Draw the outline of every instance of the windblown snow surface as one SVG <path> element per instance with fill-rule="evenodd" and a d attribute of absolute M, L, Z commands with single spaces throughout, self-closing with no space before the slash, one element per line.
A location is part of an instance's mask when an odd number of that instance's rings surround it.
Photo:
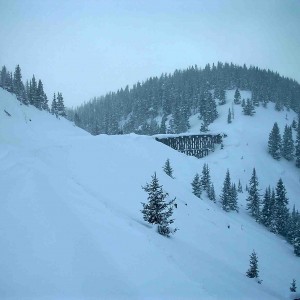
<path fill-rule="evenodd" d="M 280 176 L 286 185 L 291 208 L 294 203 L 300 210 L 300 172 L 292 162 L 274 160 L 267 153 L 267 141 L 274 122 L 278 122 L 282 132 L 285 124 L 290 124 L 296 116 L 293 112 L 276 112 L 270 103 L 268 109 L 258 108 L 255 117 L 243 116 L 239 106 L 234 107 L 235 116 L 232 124 L 227 124 L 228 107 L 232 107 L 233 91 L 227 91 L 227 104 L 219 108 L 220 118 L 209 128 L 214 132 L 225 132 L 228 136 L 224 141 L 224 149 L 217 148 L 215 152 L 202 159 L 186 156 L 156 141 L 153 137 L 133 135 L 111 136 L 92 136 L 63 119 L 59 120 L 47 113 L 30 106 L 20 105 L 16 98 L 4 90 L 0 91 L 0 299 L 276 299 L 289 299 L 289 287 L 293 277 L 300 283 L 300 259 L 293 254 L 293 248 L 282 238 L 271 233 L 251 218 L 246 210 L 246 193 L 239 194 L 240 212 L 227 213 L 205 197 L 198 199 L 192 193 L 191 182 L 196 172 L 201 173 L 204 162 L 208 163 L 215 188 L 218 202 L 227 167 L 230 171 L 232 181 L 237 183 L 240 178 L 244 189 L 250 178 L 255 166 L 262 194 L 268 185 L 274 188 Z M 150 181 L 154 171 L 170 197 L 176 197 L 178 208 L 174 211 L 175 225 L 179 230 L 170 239 L 156 233 L 156 228 L 144 223 L 141 212 L 141 202 L 147 201 L 147 194 L 140 187 Z M 258 255 L 261 284 L 245 276 L 249 263 L 249 256 L 254 249 Z M 168 157 L 174 170 L 174 179 L 167 176 L 161 169 Z M 191 118 L 191 132 L 199 133 L 200 123 L 196 116 Z M 247 98 L 250 92 L 244 91 L 242 97 Z"/>

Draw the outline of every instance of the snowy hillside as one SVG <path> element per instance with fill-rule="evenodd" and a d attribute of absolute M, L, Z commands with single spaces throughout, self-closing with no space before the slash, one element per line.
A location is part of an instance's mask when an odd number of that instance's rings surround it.
<path fill-rule="evenodd" d="M 228 136 L 224 141 L 224 149 L 218 149 L 204 159 L 188 157 L 156 141 L 151 137 L 133 135 L 113 136 L 92 136 L 63 119 L 59 120 L 47 113 L 20 104 L 12 95 L 0 89 L 0 181 L 1 185 L 0 214 L 0 299 L 7 299 L 217 299 L 288 299 L 290 282 L 295 278 L 300 283 L 300 260 L 293 253 L 292 247 L 283 239 L 271 233 L 252 219 L 245 210 L 245 193 L 239 196 L 240 213 L 226 213 L 216 204 L 207 199 L 198 199 L 192 193 L 191 182 L 196 172 L 201 173 L 203 164 L 208 162 L 218 201 L 226 171 L 229 167 L 232 181 L 236 182 L 240 179 L 244 188 L 250 179 L 253 167 L 256 168 L 262 194 L 268 185 L 275 186 L 279 178 L 283 179 L 288 192 L 290 203 L 300 209 L 300 173 L 293 163 L 284 160 L 276 161 L 267 154 L 267 142 L 269 133 L 276 120 L 282 129 L 286 123 L 290 125 L 296 115 L 291 112 L 277 112 L 273 109 L 259 108 L 254 117 L 243 116 L 239 107 L 235 106 L 233 124 L 227 124 L 227 113 L 231 103 L 218 107 L 220 116 L 210 129 L 215 132 L 225 132 Z M 140 211 L 148 196 L 140 187 L 149 182 L 155 170 L 160 182 L 171 197 L 176 196 L 178 207 L 174 212 L 175 226 L 180 230 L 170 238 L 161 237 L 155 229 L 144 222 Z M 258 255 L 261 284 L 245 276 L 249 263 L 249 256 L 254 248 Z M 168 157 L 171 161 L 175 179 L 169 178 L 161 168 Z M 200 125 L 198 119 L 193 116 L 191 132 L 199 133 Z M 227 100 L 233 99 L 233 92 L 227 91 Z M 242 92 L 242 98 L 247 96 L 247 92 Z"/>

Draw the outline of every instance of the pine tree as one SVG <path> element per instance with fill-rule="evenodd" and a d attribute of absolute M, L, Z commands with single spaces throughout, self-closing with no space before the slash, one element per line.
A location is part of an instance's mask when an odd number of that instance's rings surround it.
<path fill-rule="evenodd" d="M 258 187 L 258 181 L 255 168 L 253 170 L 252 176 L 249 182 L 249 190 L 248 192 L 249 194 L 247 198 L 247 210 L 250 210 L 250 213 L 253 218 L 255 218 L 256 221 L 259 221 L 260 215 L 260 197 Z"/>
<path fill-rule="evenodd" d="M 294 155 L 293 156 L 294 150 L 294 143 L 292 135 L 292 128 L 286 125 L 285 128 L 283 136 L 282 147 L 281 153 L 284 158 L 289 161 L 293 159 Z"/>
<path fill-rule="evenodd" d="M 4 90 L 5 88 L 8 92 L 13 93 L 13 76 L 11 72 L 7 72 L 5 79 Z"/>
<path fill-rule="evenodd" d="M 4 65 L 1 70 L 1 74 L 0 75 L 1 75 L 0 86 L 1 87 L 4 89 L 6 89 L 6 77 L 8 76 L 6 67 Z"/>
<path fill-rule="evenodd" d="M 287 224 L 287 238 L 288 242 L 292 244 L 293 245 L 295 240 L 298 223 L 298 219 L 299 217 L 296 211 L 295 205 L 294 204 L 292 212 L 289 216 Z"/>
<path fill-rule="evenodd" d="M 287 234 L 287 223 L 289 215 L 288 204 L 288 199 L 286 195 L 286 191 L 285 187 L 281 178 L 280 178 L 277 184 L 276 189 L 276 209 L 276 223 L 277 233 L 281 234 L 282 236 L 286 236 Z"/>
<path fill-rule="evenodd" d="M 277 227 L 277 218 L 276 201 L 276 196 L 275 191 L 273 188 L 271 192 L 270 205 L 270 213 L 271 211 L 269 222 L 269 229 L 272 233 L 276 233 L 278 232 Z"/>
<path fill-rule="evenodd" d="M 242 100 L 241 106 L 244 108 L 246 106 L 246 102 L 244 98 Z"/>
<path fill-rule="evenodd" d="M 256 252 L 253 250 L 252 254 L 250 256 L 250 266 L 247 272 L 246 271 L 246 276 L 250 278 L 256 278 L 260 277 L 258 275 L 259 272 L 258 267 L 258 258 Z"/>
<path fill-rule="evenodd" d="M 216 103 L 212 96 L 212 94 L 208 91 L 206 91 L 203 96 L 204 97 L 203 101 L 203 105 L 200 110 L 200 114 L 199 118 L 203 121 L 201 125 L 200 131 L 203 132 L 207 132 L 209 124 L 211 124 L 218 116 L 217 108 Z"/>
<path fill-rule="evenodd" d="M 225 91 L 224 89 L 220 89 L 219 94 L 219 105 L 223 105 L 226 104 L 226 96 Z"/>
<path fill-rule="evenodd" d="M 228 124 L 232 123 L 231 116 L 231 112 L 230 107 L 228 113 L 227 122 Z"/>
<path fill-rule="evenodd" d="M 297 227 L 295 232 L 294 245 L 294 251 L 295 255 L 300 257 L 300 220 L 298 220 Z"/>
<path fill-rule="evenodd" d="M 38 81 L 37 94 L 37 108 L 41 110 L 43 109 L 47 110 L 48 106 L 47 102 L 47 98 L 44 91 L 42 81 L 40 80 Z"/>
<path fill-rule="evenodd" d="M 158 225 L 158 231 L 161 235 L 168 236 L 175 231 L 168 226 L 174 222 L 174 220 L 170 219 L 173 213 L 173 206 L 175 199 L 168 202 L 164 201 L 168 197 L 168 193 L 164 192 L 161 185 L 159 185 L 159 182 L 155 172 L 152 177 L 151 184 L 147 183 L 146 186 L 142 187 L 148 194 L 148 203 L 142 203 L 143 207 L 141 211 L 143 215 L 144 220 L 151 224 L 155 224 Z"/>
<path fill-rule="evenodd" d="M 244 115 L 246 115 L 253 116 L 255 113 L 255 108 L 253 104 L 250 99 L 247 99 L 247 101 L 245 105 L 243 107 L 243 111 Z"/>
<path fill-rule="evenodd" d="M 230 211 L 231 195 L 231 182 L 229 170 L 227 168 L 227 170 L 224 182 L 223 184 L 222 193 L 220 197 L 221 199 L 221 203 L 223 210 L 228 211 L 226 212 Z"/>
<path fill-rule="evenodd" d="M 81 121 L 79 116 L 77 112 L 76 112 L 74 116 L 74 122 L 77 127 L 81 127 Z"/>
<path fill-rule="evenodd" d="M 201 182 L 202 188 L 203 190 L 208 191 L 209 188 L 211 184 L 210 170 L 209 169 L 208 164 L 205 163 L 203 166 L 201 178 Z"/>
<path fill-rule="evenodd" d="M 266 188 L 262 203 L 262 208 L 260 216 L 260 220 L 262 224 L 269 228 L 271 221 L 272 211 L 274 208 L 271 204 L 271 190 L 270 186 L 267 188 Z"/>
<path fill-rule="evenodd" d="M 178 105 L 178 106 L 175 107 L 173 115 L 173 123 L 172 121 L 173 129 L 174 133 L 180 133 L 185 132 L 190 128 L 188 115 L 184 108 Z"/>
<path fill-rule="evenodd" d="M 59 93 L 58 91 L 57 96 L 57 112 L 58 116 L 60 116 L 65 117 L 66 115 L 64 103 L 62 93 Z"/>
<path fill-rule="evenodd" d="M 296 292 L 297 288 L 296 285 L 296 281 L 294 278 L 293 280 L 290 287 L 290 291 L 292 292 Z"/>
<path fill-rule="evenodd" d="M 160 133 L 162 134 L 166 134 L 167 130 L 166 125 L 167 118 L 166 115 L 163 115 L 160 128 Z"/>
<path fill-rule="evenodd" d="M 38 107 L 39 104 L 38 103 L 39 100 L 37 96 L 37 85 L 36 80 L 34 75 L 33 74 L 32 80 L 30 82 L 29 100 L 31 105 L 35 105 L 33 106 Z"/>
<path fill-rule="evenodd" d="M 57 106 L 57 104 L 55 92 L 54 94 L 51 107 L 51 112 L 54 116 L 55 114 L 57 118 L 58 115 Z"/>
<path fill-rule="evenodd" d="M 211 183 L 211 184 L 208 191 L 207 192 L 208 197 L 211 201 L 216 202 L 216 198 L 215 191 L 213 183 Z"/>
<path fill-rule="evenodd" d="M 240 93 L 238 89 L 236 89 L 234 96 L 234 104 L 241 104 L 241 97 Z"/>
<path fill-rule="evenodd" d="M 197 173 L 194 177 L 193 182 L 191 183 L 193 191 L 193 193 L 196 197 L 201 198 L 202 188 L 199 174 Z"/>
<path fill-rule="evenodd" d="M 229 203 L 229 209 L 237 212 L 239 211 L 238 206 L 238 196 L 236 186 L 235 184 L 232 184 L 231 189 L 231 195 Z"/>
<path fill-rule="evenodd" d="M 296 147 L 295 155 L 296 163 L 296 167 L 300 168 L 300 114 L 299 112 L 298 123 L 297 134 L 296 141 L 296 145 L 295 149 Z"/>
<path fill-rule="evenodd" d="M 171 160 L 167 159 L 163 168 L 164 172 L 169 176 L 174 179 L 173 174 L 173 170 L 171 166 L 170 161 Z"/>
<path fill-rule="evenodd" d="M 243 190 L 242 185 L 239 179 L 238 186 L 238 193 L 243 193 Z"/>
<path fill-rule="evenodd" d="M 22 102 L 25 102 L 24 95 L 24 86 L 22 80 L 21 69 L 19 65 L 17 65 L 15 69 L 13 81 L 13 90 L 16 95 L 18 100 Z"/>
<path fill-rule="evenodd" d="M 273 128 L 269 136 L 268 147 L 268 151 L 272 156 L 275 159 L 279 160 L 281 156 L 281 137 L 279 129 L 277 122 L 275 122 L 273 126 Z"/>
<path fill-rule="evenodd" d="M 209 123 L 208 125 L 207 121 L 204 120 L 201 124 L 200 131 L 200 132 L 204 132 L 204 133 L 209 131 L 208 127 Z"/>

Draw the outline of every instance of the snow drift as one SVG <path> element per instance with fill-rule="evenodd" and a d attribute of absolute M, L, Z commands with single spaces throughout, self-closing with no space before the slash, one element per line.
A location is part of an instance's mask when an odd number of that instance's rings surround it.
<path fill-rule="evenodd" d="M 87 299 L 91 298 L 102 299 L 279 299 L 288 298 L 289 286 L 293 278 L 300 282 L 300 260 L 294 256 L 292 246 L 254 221 L 245 210 L 245 193 L 239 196 L 240 213 L 226 213 L 216 204 L 205 198 L 199 199 L 194 196 L 190 184 L 196 172 L 200 173 L 204 163 L 208 163 L 218 199 L 227 168 L 236 184 L 240 178 L 244 188 L 255 166 L 262 192 L 269 184 L 274 187 L 281 176 L 285 184 L 291 204 L 299 208 L 299 171 L 290 161 L 274 161 L 267 153 L 267 139 L 273 124 L 277 120 L 282 130 L 285 123 L 290 124 L 295 116 L 292 112 L 277 112 L 272 109 L 258 108 L 255 118 L 243 116 L 239 107 L 235 107 L 235 117 L 232 124 L 227 124 L 227 112 L 233 98 L 232 91 L 227 92 L 228 104 L 219 108 L 220 117 L 210 128 L 215 132 L 221 131 L 227 133 L 223 148 L 202 159 L 188 157 L 156 141 L 152 137 L 132 135 L 116 136 L 92 136 L 63 119 L 59 120 L 45 112 L 22 105 L 9 93 L 0 89 L 0 264 L 0 299 Z M 180 230 L 170 238 L 161 237 L 155 229 L 144 222 L 140 210 L 147 197 L 141 186 L 150 180 L 155 171 L 161 183 L 172 198 L 176 196 L 178 207 L 174 212 L 175 224 Z M 249 263 L 249 256 L 254 248 L 258 256 L 261 285 L 245 276 Z M 161 169 L 168 157 L 173 168 L 175 179 L 170 178 Z M 192 127 L 190 132 L 199 133 L 200 124 L 195 115 L 191 120 Z"/>

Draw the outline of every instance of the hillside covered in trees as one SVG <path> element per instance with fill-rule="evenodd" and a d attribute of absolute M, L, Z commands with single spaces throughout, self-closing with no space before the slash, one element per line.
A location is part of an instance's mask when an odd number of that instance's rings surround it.
<path fill-rule="evenodd" d="M 138 133 L 150 135 L 158 133 L 179 133 L 187 131 L 190 126 L 189 117 L 198 113 L 203 125 L 201 131 L 207 131 L 209 126 L 218 116 L 216 106 L 226 104 L 225 91 L 233 88 L 238 92 L 234 103 L 238 105 L 267 106 L 269 102 L 274 102 L 276 110 L 281 111 L 285 108 L 300 112 L 300 85 L 294 80 L 280 76 L 278 73 L 251 66 L 250 67 L 218 62 L 216 66 L 207 64 L 203 70 L 195 65 L 185 70 L 177 70 L 172 74 L 163 74 L 159 77 L 151 77 L 142 83 L 138 82 L 130 88 L 128 86 L 119 90 L 100 97 L 96 97 L 76 108 L 69 110 L 68 117 L 78 126 L 95 135 L 102 134 Z M 239 90 L 250 90 L 252 95 L 251 99 L 239 99 Z"/>
<path fill-rule="evenodd" d="M 3 66 L 0 73 L 0 87 L 9 92 L 15 95 L 20 102 L 25 105 L 32 105 L 41 110 L 44 110 L 50 112 L 57 117 L 65 117 L 66 115 L 64 102 L 63 98 L 62 93 L 58 92 L 56 96 L 55 92 L 51 104 L 49 108 L 48 98 L 44 90 L 43 84 L 40 78 L 38 81 L 33 74 L 31 81 L 30 79 L 28 82 L 28 79 L 24 85 L 22 78 L 21 69 L 18 64 L 15 69 L 14 73 L 7 70 L 6 66 Z"/>

